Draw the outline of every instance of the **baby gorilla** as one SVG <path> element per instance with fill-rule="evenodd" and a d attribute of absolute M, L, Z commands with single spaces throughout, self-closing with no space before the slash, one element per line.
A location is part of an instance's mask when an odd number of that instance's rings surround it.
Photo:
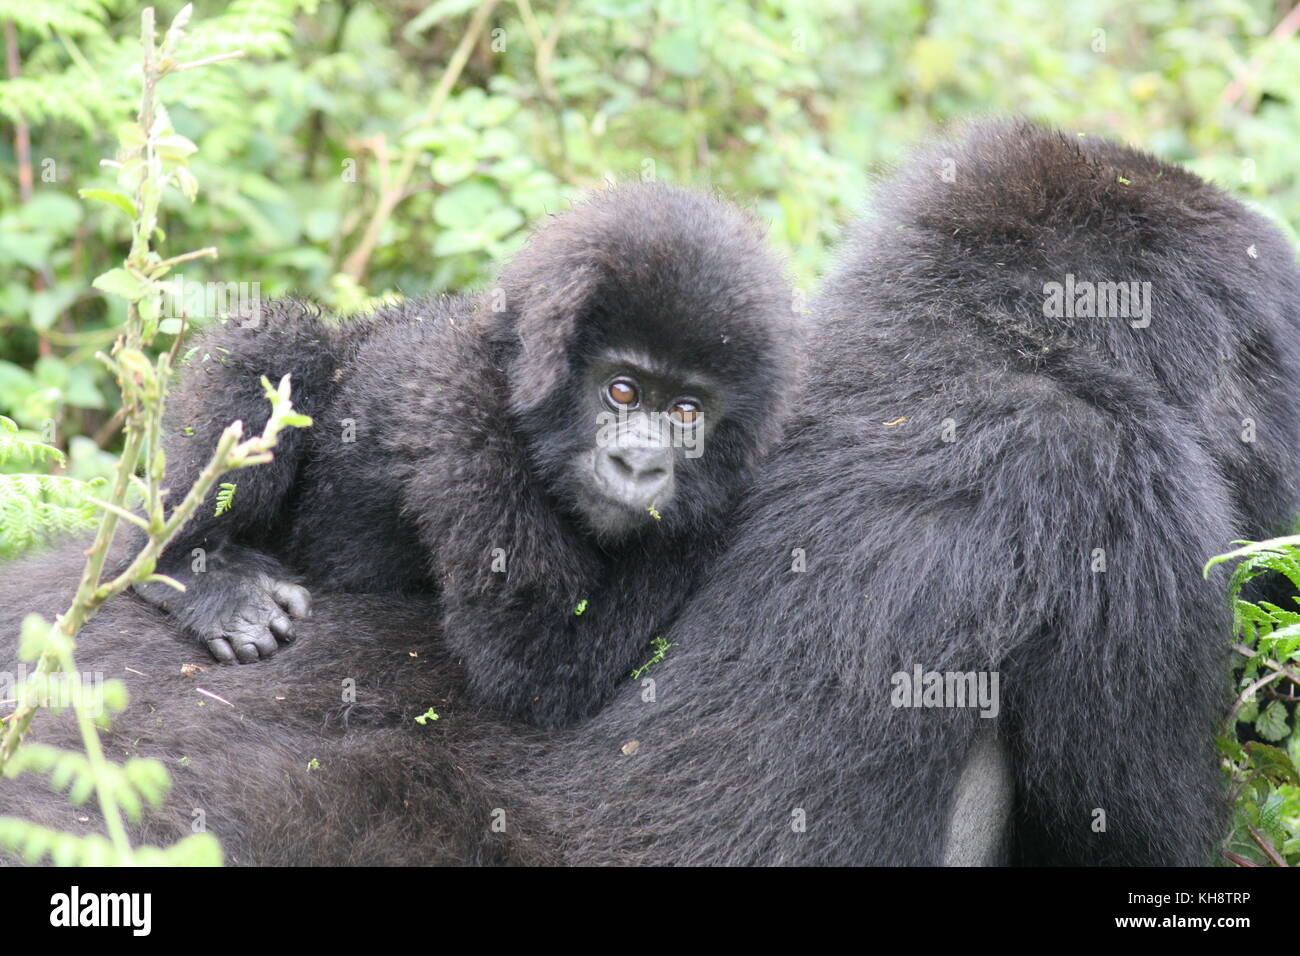
<path fill-rule="evenodd" d="M 293 619 L 308 614 L 307 586 L 361 592 L 438 593 L 447 645 L 466 664 L 471 690 L 491 706 L 540 725 L 561 724 L 594 712 L 618 679 L 649 655 L 648 644 L 673 617 L 722 540 L 726 517 L 761 457 L 778 436 L 796 384 L 801 325 L 780 267 L 753 222 L 722 201 L 684 189 L 654 184 L 613 187 L 549 222 L 503 272 L 497 286 L 476 297 L 415 300 L 383 307 L 370 319 L 334 323 L 298 301 L 279 301 L 203 336 L 169 410 L 167 453 L 174 501 L 193 482 L 227 423 L 237 419 L 258 430 L 268 414 L 260 379 L 292 374 L 294 404 L 316 420 L 313 429 L 284 433 L 273 463 L 238 473 L 233 509 L 217 517 L 210 502 L 165 553 L 158 570 L 186 584 L 184 594 L 160 582 L 138 588 L 142 598 L 170 612 L 221 661 L 255 661 L 294 638 Z"/>

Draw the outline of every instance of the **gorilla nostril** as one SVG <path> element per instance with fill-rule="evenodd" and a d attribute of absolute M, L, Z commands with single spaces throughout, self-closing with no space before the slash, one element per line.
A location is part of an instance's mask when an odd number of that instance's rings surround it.
<path fill-rule="evenodd" d="M 622 454 L 616 451 L 611 451 L 607 457 L 614 467 L 615 471 L 622 477 L 632 479 L 636 477 L 635 470 Z"/>
<path fill-rule="evenodd" d="M 627 474 L 627 481 L 641 493 L 647 493 L 658 488 L 667 480 L 669 473 L 667 469 L 660 465 L 647 462 L 630 468 Z"/>

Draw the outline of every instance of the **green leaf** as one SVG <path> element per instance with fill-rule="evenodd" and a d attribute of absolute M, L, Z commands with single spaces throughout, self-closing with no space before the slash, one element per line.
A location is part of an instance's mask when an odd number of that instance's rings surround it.
<path fill-rule="evenodd" d="M 111 294 L 119 296 L 133 302 L 144 298 L 148 291 L 148 284 L 143 280 L 133 275 L 124 268 L 115 268 L 96 277 L 92 282 L 93 286 Z"/>
<path fill-rule="evenodd" d="M 703 72 L 706 64 L 706 57 L 698 42 L 697 32 L 686 28 L 678 28 L 662 35 L 650 45 L 651 57 L 669 73 L 683 77 L 697 77 Z"/>
<path fill-rule="evenodd" d="M 126 710 L 129 703 L 129 696 L 126 686 L 121 680 L 115 679 L 105 680 L 101 689 L 104 706 L 113 713 L 120 713 Z"/>
<path fill-rule="evenodd" d="M 48 651 L 58 652 L 59 648 L 67 644 L 61 633 L 53 629 L 50 623 L 37 613 L 31 613 L 25 616 L 21 626 L 18 656 L 24 662 L 32 662 Z"/>
<path fill-rule="evenodd" d="M 141 149 L 145 144 L 145 135 L 136 122 L 124 122 L 117 127 L 117 138 L 120 145 L 124 150 L 128 151 Z"/>
<path fill-rule="evenodd" d="M 1277 747 L 1251 740 L 1244 746 L 1251 759 L 1254 769 L 1275 782 L 1300 785 L 1300 773 L 1286 752 Z"/>
<path fill-rule="evenodd" d="M 160 865 L 168 866 L 209 867 L 221 866 L 223 861 L 221 847 L 216 838 L 209 832 L 190 835 L 162 852 L 162 861 Z"/>
<path fill-rule="evenodd" d="M 172 162 L 184 160 L 197 151 L 198 147 L 188 138 L 178 134 L 173 133 L 158 138 L 154 144 L 159 156 Z"/>
<path fill-rule="evenodd" d="M 1287 737 L 1289 733 L 1287 722 L 1288 713 L 1284 704 L 1280 701 L 1274 700 L 1261 712 L 1255 723 L 1256 730 L 1263 738 L 1269 741 L 1279 741 Z"/>
<path fill-rule="evenodd" d="M 471 180 L 455 186 L 439 197 L 434 209 L 434 218 L 438 225 L 454 230 L 469 231 L 476 229 L 492 212 L 501 208 L 504 202 L 502 195 L 496 187 L 481 180 Z"/>
<path fill-rule="evenodd" d="M 78 195 L 83 199 L 99 201 L 115 207 L 123 211 L 133 220 L 136 215 L 136 208 L 133 200 L 124 194 L 110 189 L 91 188 L 78 190 Z"/>
<path fill-rule="evenodd" d="M 476 8 L 479 4 L 479 0 L 435 0 L 406 24 L 402 32 L 403 37 L 408 43 L 421 44 L 420 34 L 445 20 L 465 13 Z"/>
<path fill-rule="evenodd" d="M 216 504 L 215 508 L 214 517 L 218 517 L 231 509 L 234 497 L 237 487 L 236 483 L 224 482 L 219 485 L 215 499 Z"/>
<path fill-rule="evenodd" d="M 30 298 L 30 325 L 37 330 L 49 329 L 59 314 L 77 299 L 77 290 L 69 286 L 37 291 Z"/>

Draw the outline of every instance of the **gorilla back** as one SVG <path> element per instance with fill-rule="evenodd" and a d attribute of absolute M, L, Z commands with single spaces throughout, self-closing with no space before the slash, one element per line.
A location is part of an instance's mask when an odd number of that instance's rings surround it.
<path fill-rule="evenodd" d="M 319 865 L 439 863 L 488 864 L 558 862 L 553 840 L 538 840 L 546 825 L 500 785 L 479 783 L 471 733 L 499 736 L 505 732 L 475 709 L 464 688 L 463 670 L 431 635 L 436 633 L 437 603 L 428 596 L 322 594 L 300 647 L 257 668 L 215 667 L 200 646 L 177 632 L 174 622 L 143 602 L 125 597 L 107 605 L 80 633 L 79 667 L 126 682 L 132 703 L 101 736 L 110 759 L 151 758 L 163 761 L 173 779 L 170 795 L 130 830 L 133 843 L 164 846 L 204 828 L 220 840 L 227 863 L 247 865 Z M 52 617 L 68 606 L 83 558 L 81 545 L 68 545 L 16 565 L 0 566 L 0 660 L 11 669 L 18 624 L 27 611 Z M 0 816 L 11 815 L 70 834 L 104 832 L 97 806 L 72 806 L 36 775 L 0 780 Z M 82 746 L 73 713 L 38 715 L 30 738 L 74 751 Z M 504 805 L 510 814 L 508 831 L 472 826 Z M 432 709 L 442 719 L 420 726 L 414 719 Z M 530 731 L 523 725 L 513 730 L 512 743 L 522 745 Z M 0 864 L 15 860 L 0 850 Z"/>

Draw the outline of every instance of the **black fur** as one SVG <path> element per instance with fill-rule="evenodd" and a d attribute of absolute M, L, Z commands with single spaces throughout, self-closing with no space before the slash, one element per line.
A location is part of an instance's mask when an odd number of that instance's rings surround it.
<path fill-rule="evenodd" d="M 819 300 L 808 382 L 788 434 L 742 505 L 727 548 L 666 634 L 674 645 L 645 685 L 625 685 L 591 720 L 552 732 L 493 722 L 464 700 L 458 665 L 403 599 L 318 595 L 317 636 L 265 666 L 203 674 L 238 709 L 264 708 L 241 738 L 181 709 L 181 691 L 156 695 L 175 722 L 152 746 L 199 738 L 218 766 L 184 775 L 164 832 L 177 833 L 205 792 L 227 793 L 235 806 L 220 836 L 239 862 L 337 859 L 418 862 L 563 860 L 572 863 L 936 863 L 952 855 L 945 841 L 960 773 L 990 723 L 967 710 L 892 707 L 890 675 L 912 669 L 999 672 L 1002 710 L 995 724 L 1014 773 L 1013 863 L 1198 864 L 1210 861 L 1226 820 L 1211 736 L 1227 702 L 1228 613 L 1221 580 L 1201 581 L 1201 564 L 1233 539 L 1282 531 L 1296 510 L 1300 417 L 1296 336 L 1300 283 L 1291 249 L 1269 224 L 1186 172 L 1125 148 L 1021 125 L 993 123 L 922 153 L 881 191 L 873 214 L 852 232 Z M 1044 285 L 1070 273 L 1082 280 L 1152 282 L 1152 320 L 1045 318 Z M 324 822 L 305 817 L 280 767 L 319 749 L 325 753 L 309 806 Z M 338 677 L 353 672 L 369 696 L 368 725 L 338 732 Z M 123 663 L 107 611 L 84 632 L 81 661 Z M 5 786 L 1 805 L 47 820 L 62 807 L 29 787 Z M 134 611 L 132 646 L 165 662 L 165 624 Z M 3 608 L 52 588 L 52 574 L 35 568 L 3 584 Z M 302 699 L 279 711 L 265 704 L 267 693 L 289 684 Z M 441 700 L 443 719 L 419 728 L 408 717 Z M 117 739 L 145 720 L 137 707 L 118 720 Z M 417 646 L 427 671 L 397 658 Z M 792 549 L 804 549 L 807 571 L 792 571 Z M 490 829 L 495 809 L 505 810 L 506 833 Z M 1106 832 L 1093 832 L 1094 808 L 1106 811 Z M 1243 419 L 1253 420 L 1255 442 L 1242 442 Z"/>
<path fill-rule="evenodd" d="M 991 124 L 920 155 L 880 193 L 874 215 L 853 231 L 815 306 L 818 322 L 804 400 L 784 444 L 746 504 L 733 546 L 683 613 L 653 707 L 622 694 L 577 735 L 559 738 L 560 756 L 540 768 L 534 784 L 578 803 L 570 853 L 579 860 L 932 863 L 941 859 L 952 790 L 980 721 L 971 710 L 894 709 L 889 675 L 913 670 L 1000 672 L 1000 729 L 1016 774 L 1013 860 L 1020 863 L 1191 864 L 1207 862 L 1224 830 L 1224 801 L 1211 738 L 1226 704 L 1229 613 L 1221 581 L 1202 582 L 1200 566 L 1233 539 L 1281 532 L 1296 512 L 1300 385 L 1296 349 L 1300 290 L 1292 251 L 1271 225 L 1184 171 L 1115 145 L 1017 125 Z M 1080 279 L 1151 281 L 1156 305 L 1147 329 L 1123 319 L 1046 319 L 1043 283 Z M 593 773 L 593 754 L 635 737 L 638 753 Z M 806 549 L 808 572 L 790 573 L 790 549 Z M 807 833 L 791 829 L 793 809 L 806 811 Z M 1106 832 L 1092 832 L 1094 808 L 1106 811 Z M 1255 442 L 1240 440 L 1245 418 L 1255 421 Z M 1107 571 L 1093 572 L 1094 549 L 1104 549 Z M 956 441 L 941 440 L 951 418 Z M 941 177 L 949 157 L 957 179 Z"/>
<path fill-rule="evenodd" d="M 476 299 L 419 300 L 384 307 L 372 320 L 333 324 L 295 303 L 275 303 L 252 329 L 235 324 L 204 335 L 173 407 L 167 450 L 175 488 L 189 487 L 230 420 L 260 429 L 268 414 L 259 379 L 292 373 L 295 401 L 317 421 L 308 434 L 291 433 L 271 464 L 239 473 L 234 509 L 216 518 L 206 506 L 163 558 L 159 569 L 186 582 L 186 595 L 155 583 L 141 590 L 228 658 L 266 656 L 298 629 L 278 588 L 300 602 L 304 595 L 280 582 L 302 580 L 310 587 L 365 592 L 438 593 L 449 646 L 466 659 L 477 694 L 505 711 L 540 724 L 559 724 L 589 714 L 645 656 L 720 545 L 727 514 L 780 430 L 797 377 L 800 326 L 779 268 L 754 224 L 720 201 L 684 189 L 652 184 L 607 189 L 547 224 L 504 271 L 499 285 Z M 586 370 L 611 351 L 647 356 L 657 368 L 706 372 L 716 401 L 706 404 L 703 455 L 677 460 L 671 497 L 660 501 L 656 518 L 642 509 L 632 530 L 614 538 L 586 525 L 586 471 L 579 464 L 597 440 Z M 189 569 L 195 547 L 208 554 L 204 573 Z"/>

